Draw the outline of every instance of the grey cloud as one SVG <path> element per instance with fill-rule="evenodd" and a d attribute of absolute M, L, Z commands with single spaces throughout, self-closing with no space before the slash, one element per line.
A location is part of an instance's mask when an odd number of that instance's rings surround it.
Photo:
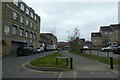
<path fill-rule="evenodd" d="M 100 24 L 101 25 L 107 25 L 113 23 L 117 23 L 118 17 L 117 7 L 117 3 L 105 2 L 73 2 L 55 2 L 41 3 L 35 2 L 35 4 L 31 3 L 29 3 L 32 8 L 33 6 L 33 8 L 37 14 L 41 16 L 42 21 L 41 22 L 41 31 L 51 31 L 55 26 L 56 28 L 56 34 L 60 42 L 62 40 L 67 40 L 67 31 L 73 32 L 72 31 L 72 29 L 77 26 L 80 28 L 81 33 L 81 37 L 84 37 L 90 40 L 90 33 L 93 31 L 99 31 Z"/>

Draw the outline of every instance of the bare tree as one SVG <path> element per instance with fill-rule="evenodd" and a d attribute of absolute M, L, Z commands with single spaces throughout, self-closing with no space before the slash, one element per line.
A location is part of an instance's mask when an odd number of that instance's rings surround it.
<path fill-rule="evenodd" d="M 73 36 L 72 34 L 69 38 L 70 41 L 72 41 L 80 37 L 80 29 L 77 27 L 75 27 L 73 31 Z"/>
<path fill-rule="evenodd" d="M 74 34 L 73 32 L 74 39 L 81 37 L 80 36 L 80 29 L 77 27 L 74 28 Z"/>

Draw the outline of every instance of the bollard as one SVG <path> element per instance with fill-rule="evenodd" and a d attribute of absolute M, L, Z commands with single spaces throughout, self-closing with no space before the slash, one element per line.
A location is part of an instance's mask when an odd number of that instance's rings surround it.
<path fill-rule="evenodd" d="M 58 65 L 58 58 L 56 58 L 56 65 Z"/>
<path fill-rule="evenodd" d="M 73 67 L 73 60 L 74 59 L 70 58 L 70 69 L 74 68 Z"/>
<path fill-rule="evenodd" d="M 110 69 L 113 69 L 113 59 L 114 58 L 110 57 Z"/>
<path fill-rule="evenodd" d="M 68 57 L 66 60 L 66 65 L 68 65 Z"/>

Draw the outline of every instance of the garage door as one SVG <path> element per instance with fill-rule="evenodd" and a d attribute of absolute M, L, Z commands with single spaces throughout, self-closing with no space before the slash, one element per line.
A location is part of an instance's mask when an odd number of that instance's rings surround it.
<path fill-rule="evenodd" d="M 20 43 L 12 42 L 11 49 L 11 55 L 14 56 L 16 55 L 17 48 L 20 46 Z"/>

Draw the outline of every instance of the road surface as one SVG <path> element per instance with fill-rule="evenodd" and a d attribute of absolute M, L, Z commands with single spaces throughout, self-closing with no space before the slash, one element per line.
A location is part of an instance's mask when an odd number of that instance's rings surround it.
<path fill-rule="evenodd" d="M 49 54 L 54 53 L 52 52 L 47 52 L 40 54 L 33 55 L 21 57 L 9 57 L 3 58 L 3 65 L 2 63 L 3 68 L 2 71 L 3 69 L 2 77 L 5 78 L 27 78 L 25 79 L 30 78 L 28 79 L 33 78 L 37 79 L 42 78 L 51 78 L 51 79 L 53 78 L 57 80 L 63 80 L 65 78 L 69 78 L 73 80 L 76 80 L 80 78 L 108 78 L 115 80 L 114 78 L 118 78 L 118 75 L 112 72 L 109 68 L 109 67 L 104 64 L 96 62 L 96 61 L 90 59 L 84 58 L 84 57 L 73 54 L 71 54 L 66 51 L 61 51 L 60 53 L 65 56 L 70 57 L 72 57 L 74 61 L 73 66 L 74 66 L 72 70 L 68 71 L 55 72 L 45 71 L 38 71 L 29 69 L 24 66 L 24 64 L 33 59 L 40 57 L 42 57 Z"/>

